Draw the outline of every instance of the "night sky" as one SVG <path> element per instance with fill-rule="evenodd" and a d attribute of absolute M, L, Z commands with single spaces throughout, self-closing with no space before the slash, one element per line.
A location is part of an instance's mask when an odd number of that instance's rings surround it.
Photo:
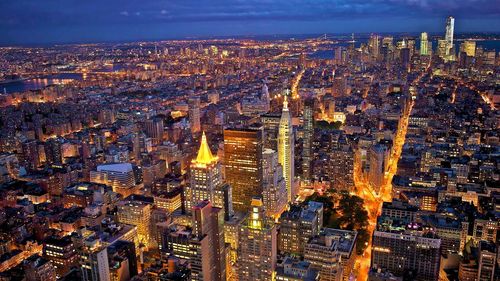
<path fill-rule="evenodd" d="M 283 0 L 80 0 L 0 0 L 0 45 L 79 42 L 149 40 L 195 37 L 242 35 L 372 32 L 444 32 L 445 17 L 452 14 L 456 19 L 455 32 L 500 32 L 500 0 L 343 0 L 319 0 L 313 1 Z"/>

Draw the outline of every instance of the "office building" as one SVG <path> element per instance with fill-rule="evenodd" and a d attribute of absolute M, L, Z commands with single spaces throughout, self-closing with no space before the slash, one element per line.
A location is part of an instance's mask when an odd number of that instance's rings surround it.
<path fill-rule="evenodd" d="M 144 124 L 145 130 L 146 135 L 151 138 L 153 144 L 156 145 L 160 144 L 163 140 L 164 136 L 164 126 L 163 119 L 158 117 L 157 117 L 150 119 L 146 120 Z"/>
<path fill-rule="evenodd" d="M 189 114 L 188 112 L 189 118 L 190 126 L 192 134 L 195 134 L 200 132 L 201 131 L 200 110 L 200 99 L 197 97 L 191 97 L 188 102 L 189 112 Z"/>
<path fill-rule="evenodd" d="M 44 241 L 43 250 L 43 257 L 52 262 L 52 264 L 55 268 L 57 277 L 61 277 L 67 274 L 74 265 L 75 267 L 78 263 L 78 256 L 74 245 L 72 240 L 70 236 L 58 237 L 53 236 L 48 238 Z"/>
<path fill-rule="evenodd" d="M 191 258 L 191 274 L 192 280 L 201 281 L 222 281 L 226 280 L 226 259 L 224 233 L 224 219 L 222 209 L 214 207 L 208 200 L 200 202 L 193 207 L 192 216 L 192 222 L 193 228 L 192 237 L 190 243 L 191 250 L 193 254 Z"/>
<path fill-rule="evenodd" d="M 319 234 L 322 226 L 323 207 L 321 203 L 310 201 L 308 206 L 304 207 L 297 205 L 291 205 L 289 209 L 282 214 L 279 219 L 280 229 L 278 239 L 278 248 L 281 253 L 285 253 L 303 255 L 305 245 L 308 243 L 309 239 Z"/>
<path fill-rule="evenodd" d="M 239 235 L 239 254 L 237 263 L 238 265 L 238 281 L 264 281 L 273 280 L 274 272 L 276 267 L 277 257 L 277 232 L 275 224 L 270 220 L 265 217 L 262 200 L 259 198 L 253 198 L 251 204 L 251 209 L 240 228 Z"/>
<path fill-rule="evenodd" d="M 278 162 L 282 165 L 283 169 L 283 176 L 286 182 L 287 194 L 288 202 L 292 202 L 295 198 L 296 193 L 295 188 L 294 171 L 295 167 L 294 162 L 294 141 L 293 128 L 289 111 L 288 106 L 287 96 L 285 96 L 280 122 L 278 140 Z"/>
<path fill-rule="evenodd" d="M 79 254 L 80 268 L 82 275 L 82 281 L 111 281 L 110 269 L 109 265 L 107 247 L 101 243 L 100 239 L 94 235 L 92 235 L 88 237 L 78 236 L 76 239 L 80 242 L 77 242 L 78 252 Z"/>
<path fill-rule="evenodd" d="M 303 118 L 303 139 L 302 162 L 302 177 L 305 183 L 310 183 L 312 174 L 312 170 L 311 166 L 313 158 L 312 155 L 312 143 L 314 135 L 314 125 L 313 127 L 314 119 L 314 98 L 308 98 L 304 101 Z"/>
<path fill-rule="evenodd" d="M 186 202 L 186 210 L 190 210 L 192 206 L 196 206 L 200 201 L 209 200 L 215 206 L 223 208 L 222 204 L 223 200 L 216 200 L 216 190 L 222 183 L 221 167 L 217 156 L 213 156 L 207 141 L 205 133 L 203 133 L 199 150 L 196 158 L 192 160 L 190 167 L 190 185 Z"/>
<path fill-rule="evenodd" d="M 341 262 L 341 255 L 338 249 L 338 242 L 331 237 L 323 235 L 313 237 L 305 246 L 304 251 L 304 260 L 310 262 L 316 270 L 320 271 L 320 280 L 331 281 L 341 281 L 343 278 L 343 268 Z"/>
<path fill-rule="evenodd" d="M 286 256 L 282 262 L 277 265 L 276 272 L 276 281 L 319 281 L 320 279 L 318 270 L 314 269 L 311 263 L 307 261 L 301 261 L 296 258 Z"/>
<path fill-rule="evenodd" d="M 432 232 L 418 224 L 409 222 L 407 219 L 396 220 L 392 218 L 381 216 L 377 223 L 377 228 L 374 232 L 372 246 L 371 267 L 385 269 L 399 276 L 405 274 L 409 274 L 413 280 L 429 281 L 438 280 L 439 273 L 441 240 Z"/>
<path fill-rule="evenodd" d="M 429 55 L 429 45 L 428 36 L 427 32 L 422 32 L 420 38 L 420 55 L 425 56 Z"/>
<path fill-rule="evenodd" d="M 135 200 L 129 200 L 125 199 L 125 200 L 119 202 L 117 208 L 117 217 L 119 222 L 136 226 L 138 238 L 140 243 L 146 247 L 150 247 L 151 243 L 150 239 L 152 239 L 150 230 L 151 224 L 152 204 L 143 201 Z"/>
<path fill-rule="evenodd" d="M 455 20 L 453 17 L 449 16 L 446 20 L 446 30 L 445 39 L 447 47 L 446 55 L 447 55 L 449 59 L 453 59 L 454 57 L 454 52 L 453 54 L 454 46 L 454 26 Z"/>
<path fill-rule="evenodd" d="M 486 241 L 482 241 L 479 243 L 478 252 L 479 259 L 478 262 L 478 272 L 477 281 L 492 281 L 497 280 L 495 276 L 495 271 L 497 266 L 498 250 L 498 245 L 493 242 Z"/>
<path fill-rule="evenodd" d="M 251 201 L 254 196 L 261 196 L 263 188 L 262 185 L 262 130 L 258 129 L 228 129 L 224 131 L 224 161 L 226 181 L 232 188 L 232 195 L 233 207 L 235 211 L 240 211 L 245 212 L 249 210 Z"/>
<path fill-rule="evenodd" d="M 368 179 L 369 183 L 372 187 L 375 192 L 379 193 L 383 185 L 388 156 L 388 151 L 386 146 L 381 144 L 376 144 L 371 147 L 369 151 L 369 172 Z"/>
<path fill-rule="evenodd" d="M 275 150 L 268 149 L 263 150 L 263 190 L 262 195 L 265 212 L 267 216 L 275 218 L 279 217 L 282 212 L 286 209 L 288 203 L 287 198 L 286 182 L 283 176 L 283 168 L 278 162 L 278 154 Z"/>
<path fill-rule="evenodd" d="M 27 258 L 23 263 L 23 267 L 25 274 L 26 281 L 55 281 L 57 280 L 56 276 L 56 272 L 54 267 L 49 260 L 42 257 L 36 254 Z"/>
<path fill-rule="evenodd" d="M 134 171 L 132 164 L 128 163 L 120 163 L 116 164 L 106 164 L 97 166 L 96 171 L 90 171 L 90 181 L 96 183 L 105 184 L 112 187 L 114 192 L 120 193 L 125 197 L 135 192 L 138 186 L 136 184 L 136 179 Z"/>

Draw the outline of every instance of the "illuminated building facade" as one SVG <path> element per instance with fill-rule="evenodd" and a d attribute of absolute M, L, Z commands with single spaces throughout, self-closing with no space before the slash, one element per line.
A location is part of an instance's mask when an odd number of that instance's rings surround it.
<path fill-rule="evenodd" d="M 447 57 L 451 60 L 455 59 L 454 58 L 454 52 L 453 54 L 454 46 L 454 41 L 453 43 L 454 37 L 454 26 L 455 20 L 453 17 L 449 16 L 446 20 L 446 31 L 445 38 L 447 47 L 446 52 Z"/>
<path fill-rule="evenodd" d="M 420 38 L 420 55 L 425 56 L 429 55 L 429 45 L 428 36 L 427 32 L 422 32 Z"/>
<path fill-rule="evenodd" d="M 241 281 L 263 281 L 274 280 L 274 273 L 276 265 L 277 255 L 277 232 L 275 224 L 270 220 L 266 219 L 264 212 L 262 200 L 258 198 L 253 198 L 251 204 L 251 210 L 243 222 L 239 232 L 239 242 L 238 271 L 238 279 Z"/>
<path fill-rule="evenodd" d="M 232 195 L 233 207 L 235 211 L 240 211 L 245 212 L 250 209 L 250 204 L 254 196 L 261 196 L 263 188 L 262 185 L 262 130 L 256 129 L 228 129 L 224 131 L 224 159 L 226 182 L 232 187 Z"/>
<path fill-rule="evenodd" d="M 283 169 L 283 176 L 286 182 L 287 194 L 288 202 L 291 202 L 294 198 L 296 194 L 294 184 L 294 141 L 293 130 L 290 113 L 288 107 L 287 95 L 285 97 L 283 105 L 282 115 L 280 121 L 278 140 L 278 162 L 282 165 Z"/>
<path fill-rule="evenodd" d="M 196 206 L 200 202 L 204 200 L 208 200 L 218 207 L 223 208 L 220 204 L 223 200 L 216 200 L 216 189 L 222 184 L 221 167 L 217 156 L 213 156 L 207 141 L 205 133 L 203 133 L 200 147 L 196 158 L 192 160 L 190 168 L 190 186 L 188 194 L 189 199 L 186 200 L 186 210 L 190 210 L 192 206 Z"/>
<path fill-rule="evenodd" d="M 224 219 L 222 209 L 213 207 L 210 201 L 206 200 L 198 203 L 193 209 L 192 216 L 193 230 L 191 244 L 190 242 L 193 255 L 191 259 L 191 280 L 202 281 L 206 280 L 217 281 L 222 281 L 226 280 L 226 259 L 224 233 Z"/>
<path fill-rule="evenodd" d="M 122 223 L 129 224 L 137 226 L 137 234 L 140 242 L 147 247 L 150 245 L 150 233 L 151 211 L 152 205 L 142 201 L 131 200 L 129 201 L 123 201 L 119 202 L 118 206 L 117 217 L 119 222 Z"/>
<path fill-rule="evenodd" d="M 312 174 L 311 164 L 312 162 L 312 144 L 314 133 L 314 125 L 313 127 L 314 119 L 314 99 L 309 98 L 304 101 L 303 120 L 303 139 L 302 162 L 302 178 L 306 183 L 310 182 Z"/>
<path fill-rule="evenodd" d="M 270 217 L 278 217 L 285 209 L 287 205 L 287 192 L 285 179 L 283 177 L 283 168 L 278 162 L 278 155 L 276 151 L 269 149 L 265 149 L 263 153 L 263 189 L 262 196 L 266 215 Z"/>

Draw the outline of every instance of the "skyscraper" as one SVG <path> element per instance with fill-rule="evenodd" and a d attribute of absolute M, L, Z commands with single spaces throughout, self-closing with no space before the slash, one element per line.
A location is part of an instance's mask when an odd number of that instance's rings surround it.
<path fill-rule="evenodd" d="M 221 281 L 226 280 L 226 257 L 224 241 L 224 229 L 223 227 L 224 221 L 222 209 L 213 207 L 207 199 L 198 203 L 193 209 L 192 219 L 193 225 L 193 237 L 191 243 L 190 242 L 193 255 L 191 262 L 192 280 L 201 281 Z"/>
<path fill-rule="evenodd" d="M 200 114 L 200 99 L 197 97 L 193 97 L 188 100 L 189 111 L 189 120 L 191 128 L 191 132 L 194 134 L 199 132 L 201 131 Z"/>
<path fill-rule="evenodd" d="M 272 276 L 276 266 L 277 254 L 277 233 L 275 224 L 272 221 L 265 218 L 262 200 L 259 198 L 253 198 L 251 204 L 251 210 L 243 222 L 239 232 L 239 247 L 240 253 L 238 257 L 238 276 L 240 281 L 262 281 L 273 280 Z"/>
<path fill-rule="evenodd" d="M 311 166 L 312 156 L 311 152 L 312 146 L 312 142 L 314 131 L 313 123 L 314 113 L 314 99 L 309 98 L 304 101 L 303 120 L 303 140 L 302 163 L 302 176 L 305 182 L 310 182 L 311 178 Z"/>
<path fill-rule="evenodd" d="M 224 131 L 224 161 L 226 180 L 228 184 L 232 187 L 232 192 L 233 206 L 235 211 L 241 211 L 245 212 L 249 210 L 251 201 L 254 196 L 260 196 L 262 193 L 262 129 L 228 129 Z"/>
<path fill-rule="evenodd" d="M 420 41 L 420 55 L 429 55 L 428 48 L 428 43 L 429 43 L 428 39 L 428 35 L 426 32 L 422 32 L 421 34 Z"/>
<path fill-rule="evenodd" d="M 188 194 L 188 200 L 186 200 L 186 209 L 191 211 L 191 207 L 196 206 L 200 201 L 209 200 L 215 206 L 219 208 L 224 208 L 223 198 L 219 198 L 221 194 L 217 189 L 221 188 L 222 182 L 221 166 L 218 157 L 212 155 L 209 145 L 208 145 L 205 133 L 203 133 L 200 148 L 196 158 L 192 160 L 190 168 L 190 186 Z"/>
<path fill-rule="evenodd" d="M 147 136 L 152 138 L 152 140 L 153 144 L 159 144 L 161 143 L 163 139 L 164 127 L 163 119 L 159 118 L 160 117 L 156 117 L 151 119 L 146 120 L 145 125 L 145 131 Z"/>
<path fill-rule="evenodd" d="M 283 175 L 285 179 L 288 195 L 288 201 L 291 202 L 294 198 L 295 194 L 294 185 L 294 145 L 293 130 L 290 113 L 288 107 L 287 95 L 285 97 L 283 105 L 282 115 L 280 121 L 278 140 L 278 158 L 279 162 L 283 167 Z"/>
<path fill-rule="evenodd" d="M 277 217 L 287 208 L 287 192 L 285 180 L 283 177 L 283 169 L 278 160 L 278 154 L 275 150 L 268 149 L 263 150 L 263 191 L 262 196 L 266 215 L 270 217 Z"/>
<path fill-rule="evenodd" d="M 376 34 L 372 34 L 370 35 L 369 44 L 369 50 L 371 55 L 376 59 L 379 57 L 380 51 L 380 36 Z"/>
<path fill-rule="evenodd" d="M 449 16 L 446 20 L 446 30 L 445 39 L 447 43 L 447 56 L 452 57 L 453 57 L 452 49 L 453 49 L 454 26 L 455 19 L 453 17 Z"/>

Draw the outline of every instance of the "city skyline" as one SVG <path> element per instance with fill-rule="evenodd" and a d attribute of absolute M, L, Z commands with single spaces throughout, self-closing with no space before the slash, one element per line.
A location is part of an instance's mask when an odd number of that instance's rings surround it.
<path fill-rule="evenodd" d="M 26 0 L 17 2 L 5 1 L 0 4 L 0 32 L 4 35 L 0 40 L 1 45 L 107 42 L 174 39 L 195 37 L 200 38 L 218 36 L 251 36 L 281 34 L 288 34 L 396 32 L 416 32 L 424 30 L 431 33 L 439 31 L 444 17 L 452 14 L 459 19 L 456 29 L 457 33 L 478 32 L 499 32 L 500 20 L 500 9 L 495 1 L 482 0 L 478 1 L 462 1 L 450 0 L 431 3 L 425 0 L 413 1 L 347 1 L 343 0 L 310 2 L 277 0 L 273 1 L 252 0 L 243 2 L 222 0 L 212 1 L 184 1 L 180 3 L 173 1 L 149 1 L 138 3 L 130 1 L 107 1 L 101 4 L 90 1 L 76 3 L 67 3 L 62 7 L 55 2 L 44 2 Z"/>

